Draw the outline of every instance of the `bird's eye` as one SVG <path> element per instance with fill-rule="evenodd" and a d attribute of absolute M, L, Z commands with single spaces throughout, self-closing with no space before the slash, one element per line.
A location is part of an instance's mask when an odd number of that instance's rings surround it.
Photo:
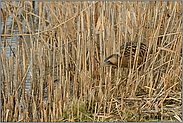
<path fill-rule="evenodd" d="M 110 63 L 110 61 L 107 61 L 107 63 Z"/>
<path fill-rule="evenodd" d="M 114 64 L 110 61 L 105 62 L 109 65 L 113 65 Z"/>

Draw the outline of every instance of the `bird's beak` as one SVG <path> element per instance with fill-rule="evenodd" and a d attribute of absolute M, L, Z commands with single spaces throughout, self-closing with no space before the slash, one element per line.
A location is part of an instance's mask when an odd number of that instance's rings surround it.
<path fill-rule="evenodd" d="M 101 67 L 109 65 L 109 63 L 103 62 L 97 69 L 101 68 Z"/>

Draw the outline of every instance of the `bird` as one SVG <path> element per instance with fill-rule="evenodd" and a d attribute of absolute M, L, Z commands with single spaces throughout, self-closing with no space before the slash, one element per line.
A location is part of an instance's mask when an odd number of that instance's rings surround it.
<path fill-rule="evenodd" d="M 120 52 L 118 53 L 113 54 L 106 58 L 104 61 L 99 67 L 100 68 L 104 66 L 111 66 L 118 67 L 118 60 L 119 62 L 119 66 L 121 66 L 121 68 L 129 68 L 130 66 L 130 60 L 131 62 L 131 67 L 133 67 L 137 47 L 138 43 L 137 41 L 129 41 L 125 43 L 120 46 Z M 141 42 L 140 45 L 138 60 L 138 66 L 144 62 L 145 60 L 148 48 L 147 45 Z M 130 58 L 131 56 L 131 60 Z"/>

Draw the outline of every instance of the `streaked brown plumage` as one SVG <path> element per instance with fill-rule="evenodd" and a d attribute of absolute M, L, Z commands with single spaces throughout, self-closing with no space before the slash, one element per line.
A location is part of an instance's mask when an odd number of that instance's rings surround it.
<path fill-rule="evenodd" d="M 116 54 L 113 54 L 108 57 L 103 61 L 105 62 L 101 64 L 99 68 L 103 66 L 116 66 L 117 68 L 118 64 L 118 57 L 119 59 L 119 65 L 123 68 L 129 68 L 130 64 L 130 56 L 132 56 L 131 59 L 131 66 L 133 66 L 135 57 L 136 50 L 138 43 L 139 42 L 133 41 L 128 41 L 130 42 L 126 42 L 126 47 L 125 49 L 125 44 L 123 44 L 120 48 L 120 53 Z M 146 55 L 147 51 L 147 46 L 143 43 L 141 43 L 140 46 L 138 60 L 138 65 L 142 64 L 145 60 Z"/>

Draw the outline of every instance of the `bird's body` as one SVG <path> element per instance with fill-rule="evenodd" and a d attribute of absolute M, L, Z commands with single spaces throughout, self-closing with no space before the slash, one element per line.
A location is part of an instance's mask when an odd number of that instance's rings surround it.
<path fill-rule="evenodd" d="M 104 66 L 115 66 L 117 67 L 118 66 L 118 62 L 119 60 L 119 64 L 122 68 L 126 68 L 130 67 L 130 60 L 131 62 L 131 66 L 133 66 L 136 53 L 137 49 L 138 42 L 134 41 L 128 41 L 130 42 L 126 42 L 126 44 L 121 45 L 120 49 L 120 53 L 116 54 L 113 54 L 108 57 L 104 60 L 104 63 L 99 67 Z M 144 43 L 140 43 L 139 53 L 138 58 L 138 65 L 140 65 L 143 61 L 144 63 L 145 59 L 147 51 L 147 47 Z"/>

